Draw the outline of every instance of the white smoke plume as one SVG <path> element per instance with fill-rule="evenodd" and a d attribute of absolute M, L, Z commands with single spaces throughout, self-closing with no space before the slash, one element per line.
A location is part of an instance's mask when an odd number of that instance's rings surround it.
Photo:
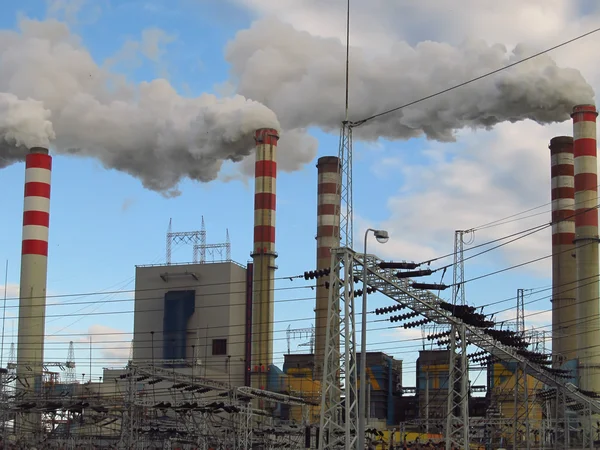
<path fill-rule="evenodd" d="M 207 93 L 195 98 L 184 98 L 164 79 L 133 85 L 120 76 L 97 64 L 76 36 L 71 34 L 66 24 L 54 20 L 38 21 L 25 19 L 21 21 L 19 32 L 0 32 L 0 94 L 0 133 L 0 167 L 24 159 L 28 146 L 47 145 L 51 139 L 54 152 L 97 158 L 106 167 L 126 172 L 140 179 L 145 187 L 170 195 L 178 195 L 177 184 L 184 177 L 203 182 L 215 180 L 224 160 L 240 161 L 254 149 L 253 132 L 262 127 L 281 128 L 275 114 L 264 105 L 238 95 L 222 99 Z M 293 153 L 307 151 L 297 132 L 291 132 L 286 151 Z M 301 154 L 296 158 L 307 163 L 314 157 L 314 148 L 310 148 L 309 154 Z M 295 140 L 300 143 L 296 151 Z"/>
<path fill-rule="evenodd" d="M 0 92 L 0 168 L 4 167 L 17 158 L 21 158 L 29 148 L 39 146 L 48 147 L 50 142 L 55 136 L 50 120 L 50 111 L 44 108 L 42 102 L 30 99 L 22 100 L 11 94 Z"/>
<path fill-rule="evenodd" d="M 250 29 L 239 32 L 227 48 L 226 57 L 232 66 L 232 75 L 238 87 L 237 92 L 264 104 L 276 113 L 283 128 L 317 126 L 327 131 L 337 130 L 343 118 L 345 47 L 338 39 L 317 37 L 296 29 L 272 16 L 255 22 Z M 406 139 L 421 135 L 440 141 L 453 141 L 455 131 L 464 128 L 489 128 L 503 121 L 514 122 L 529 119 L 543 124 L 567 120 L 574 104 L 592 102 L 594 91 L 577 70 L 558 67 L 550 56 L 544 55 L 515 67 L 451 92 L 377 119 L 357 128 L 357 136 L 366 139 Z M 520 45 L 510 52 L 502 44 L 490 45 L 478 40 L 470 40 L 457 47 L 442 43 L 426 41 L 413 46 L 399 41 L 388 55 L 372 55 L 351 47 L 350 62 L 350 119 L 357 121 L 447 88 L 512 63 L 535 52 Z"/>
<path fill-rule="evenodd" d="M 25 157 L 25 148 L 52 142 L 53 152 L 97 158 L 107 168 L 124 171 L 140 179 L 144 186 L 167 195 L 176 195 L 179 181 L 184 178 L 205 182 L 216 179 L 224 161 L 244 161 L 239 168 L 244 175 L 252 172 L 248 157 L 254 148 L 253 133 L 256 128 L 271 127 L 283 130 L 279 147 L 280 168 L 285 171 L 296 170 L 312 160 L 316 153 L 316 139 L 307 137 L 306 130 L 313 126 L 328 131 L 337 131 L 343 118 L 345 46 L 338 40 L 312 36 L 271 17 L 255 22 L 250 29 L 239 32 L 226 49 L 226 58 L 231 63 L 232 79 L 227 83 L 236 86 L 237 95 L 222 98 L 207 93 L 195 98 L 182 97 L 164 78 L 136 85 L 96 62 L 67 25 L 55 20 L 22 20 L 18 32 L 0 30 L 0 168 Z M 491 127 L 500 122 L 530 119 L 543 124 L 567 120 L 573 104 L 593 101 L 594 92 L 577 70 L 560 68 L 549 56 L 543 56 L 491 77 L 358 127 L 356 137 L 366 139 L 405 139 L 421 135 L 441 141 L 453 140 L 455 130 L 468 127 Z M 400 41 L 388 55 L 371 55 L 353 47 L 351 54 L 350 103 L 352 120 L 362 119 L 503 66 L 530 53 L 520 46 L 509 52 L 503 45 L 488 45 L 480 41 L 468 41 L 458 47 L 427 41 L 412 47 Z"/>

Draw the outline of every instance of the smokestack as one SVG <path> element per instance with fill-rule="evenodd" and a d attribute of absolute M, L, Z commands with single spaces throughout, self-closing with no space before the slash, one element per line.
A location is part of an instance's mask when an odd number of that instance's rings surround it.
<path fill-rule="evenodd" d="M 273 360 L 273 317 L 275 260 L 277 256 L 275 248 L 276 188 L 276 175 L 277 171 L 276 154 L 279 135 L 275 129 L 266 128 L 255 131 L 256 152 L 255 175 L 254 239 L 253 254 L 253 272 L 252 345 L 252 364 L 253 380 L 252 387 L 267 389 L 267 372 Z"/>
<path fill-rule="evenodd" d="M 45 317 L 49 220 L 49 212 L 52 159 L 46 148 L 33 147 L 26 157 L 21 269 L 17 359 L 17 375 L 20 381 L 18 385 L 24 389 L 26 394 L 39 393 L 41 388 L 43 367 L 44 351 Z M 35 428 L 41 425 L 41 416 L 37 414 L 29 414 L 22 418 L 23 429 L 27 428 L 29 432 L 36 432 Z"/>
<path fill-rule="evenodd" d="M 317 225 L 317 270 L 323 270 L 331 267 L 331 249 L 340 247 L 340 207 L 341 203 L 340 188 L 341 184 L 340 161 L 338 157 L 326 156 L 318 159 L 317 167 L 318 171 Z M 313 378 L 317 380 L 321 379 L 323 370 L 326 334 L 328 302 L 329 290 L 324 287 L 324 282 L 328 278 L 320 278 L 318 284 L 316 292 L 315 349 L 315 364 Z"/>
<path fill-rule="evenodd" d="M 573 123 L 574 149 L 575 223 L 575 243 L 577 286 L 576 298 L 577 312 L 577 355 L 579 359 L 579 384 L 581 389 L 600 393 L 600 354 L 597 347 L 600 341 L 599 314 L 599 288 L 598 279 L 599 267 L 598 238 L 597 183 L 596 118 L 598 114 L 594 105 L 579 105 L 574 107 L 572 115 Z"/>
<path fill-rule="evenodd" d="M 551 154 L 551 163 L 552 237 L 552 338 L 553 360 L 555 367 L 559 367 L 566 361 L 576 359 L 577 339 L 577 316 L 575 298 L 577 285 L 576 264 L 574 257 L 575 221 L 574 213 L 575 209 L 573 138 L 566 136 L 559 136 L 551 139 L 549 147 Z"/>

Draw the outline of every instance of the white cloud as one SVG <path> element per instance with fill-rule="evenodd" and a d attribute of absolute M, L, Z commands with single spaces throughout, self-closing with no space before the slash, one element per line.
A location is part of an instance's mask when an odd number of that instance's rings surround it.
<path fill-rule="evenodd" d="M 552 321 L 552 310 L 540 310 L 524 309 L 525 327 L 527 329 L 540 329 L 549 331 Z M 512 309 L 510 310 L 499 313 L 495 319 L 497 321 L 503 321 L 516 322 L 516 309 Z"/>
<path fill-rule="evenodd" d="M 1 298 L 4 298 L 4 294 L 6 289 L 6 298 L 9 299 L 18 299 L 19 297 L 19 284 L 15 283 L 7 283 L 6 285 L 2 284 L 1 286 L 0 284 L 0 294 Z"/>
<path fill-rule="evenodd" d="M 74 343 L 89 346 L 90 336 L 92 339 L 92 347 L 93 351 L 98 352 L 101 364 L 105 366 L 123 366 L 127 361 L 130 355 L 130 343 L 133 335 L 125 330 L 98 324 L 90 326 L 87 330 L 87 336 L 82 336 L 73 340 Z M 47 337 L 50 341 L 53 337 Z"/>
<path fill-rule="evenodd" d="M 402 39 L 412 41 L 429 39 L 450 42 L 459 42 L 466 36 L 478 36 L 489 41 L 499 41 L 510 45 L 520 41 L 539 41 L 549 38 L 558 39 L 579 26 L 592 22 L 599 6 L 590 7 L 589 17 L 579 17 L 586 0 L 531 0 L 525 3 L 519 0 L 506 0 L 502 2 L 491 0 L 463 0 L 458 4 L 452 0 L 423 0 L 416 2 L 409 0 L 375 0 L 368 2 L 351 2 L 351 43 L 377 51 Z M 346 19 L 346 0 L 305 0 L 301 2 L 293 0 L 229 0 L 261 16 L 274 15 L 298 28 L 319 36 L 345 39 Z"/>
<path fill-rule="evenodd" d="M 91 2 L 88 0 L 46 0 L 47 10 L 47 17 L 56 18 L 64 21 L 70 24 L 89 24 L 94 22 L 100 17 L 103 7 L 108 6 L 108 0 L 94 0 Z"/>
<path fill-rule="evenodd" d="M 139 39 L 127 39 L 119 50 L 105 62 L 107 67 L 121 66 L 131 69 L 139 66 L 142 62 L 139 56 L 143 56 L 154 64 L 157 71 L 162 77 L 168 77 L 167 65 L 163 59 L 167 50 L 168 45 L 176 41 L 178 37 L 174 34 L 170 34 L 160 28 L 152 27 L 143 30 Z"/>
<path fill-rule="evenodd" d="M 372 171 L 383 175 L 387 167 L 394 167 L 394 171 L 402 175 L 401 186 L 388 199 L 389 218 L 376 226 L 390 231 L 390 241 L 377 249 L 377 253 L 383 256 L 422 261 L 452 252 L 453 231 L 473 228 L 550 202 L 550 161 L 548 143 L 553 136 L 571 133 L 570 123 L 544 127 L 530 122 L 515 124 L 500 124 L 491 132 L 461 132 L 456 144 L 432 143 L 424 153 L 424 163 L 406 163 L 400 154 L 396 162 L 386 160 L 385 164 L 376 164 Z M 467 266 L 483 259 L 493 258 L 498 265 L 513 265 L 549 255 L 551 250 L 550 229 L 545 229 L 499 249 L 482 258 L 467 262 Z M 475 232 L 473 246 L 550 222 L 550 205 L 525 214 L 535 216 Z M 549 275 L 550 258 L 531 266 L 537 275 Z M 448 259 L 439 262 L 440 266 L 452 262 Z M 464 253 L 468 256 L 485 249 Z M 360 234 L 364 227 L 357 227 Z"/>

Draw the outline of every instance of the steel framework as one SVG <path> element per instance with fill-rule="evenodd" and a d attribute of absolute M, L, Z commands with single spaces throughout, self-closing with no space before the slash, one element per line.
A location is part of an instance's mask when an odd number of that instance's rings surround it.
<path fill-rule="evenodd" d="M 338 156 L 340 161 L 341 180 L 340 193 L 341 202 L 340 213 L 340 247 L 353 248 L 353 191 L 352 180 L 353 164 L 352 160 L 353 156 L 352 129 L 353 124 L 346 119 L 342 124 L 340 133 L 339 150 Z"/>
<path fill-rule="evenodd" d="M 358 408 L 355 324 L 354 295 L 353 285 L 354 260 L 352 251 L 332 250 L 332 258 L 326 332 L 325 354 L 321 392 L 321 400 L 320 433 L 318 446 L 319 450 L 336 449 L 355 450 L 357 443 Z"/>
<path fill-rule="evenodd" d="M 200 257 L 199 263 L 214 262 L 231 262 L 231 246 L 228 229 L 226 231 L 226 240 L 224 243 L 210 244 L 206 244 L 206 232 L 204 235 L 204 242 L 199 244 L 194 244 L 194 253 L 195 257 L 194 262 L 198 262 L 197 257 L 198 253 Z"/>
<path fill-rule="evenodd" d="M 172 232 L 172 221 L 170 218 L 168 229 L 166 236 L 166 264 L 170 266 L 172 255 L 172 243 L 193 245 L 193 261 L 198 262 L 198 248 L 202 243 L 206 244 L 206 233 L 204 223 L 204 218 L 202 218 L 202 227 L 200 231 L 178 232 Z"/>
<path fill-rule="evenodd" d="M 448 389 L 445 435 L 446 450 L 451 450 L 454 445 L 464 449 L 470 441 L 469 434 L 469 373 L 467 351 L 466 325 L 462 323 L 451 323 Z M 454 254 L 453 289 L 452 296 L 453 304 L 464 306 L 466 301 L 464 283 L 464 261 L 463 254 L 464 248 L 463 231 L 455 231 Z"/>
<path fill-rule="evenodd" d="M 382 260 L 371 254 L 363 261 L 363 255 L 346 248 L 333 249 L 330 279 L 330 297 L 328 307 L 326 354 L 322 394 L 320 450 L 338 447 L 352 450 L 356 439 L 356 406 L 356 378 L 353 301 L 352 293 L 354 281 L 362 279 L 362 265 L 367 265 L 367 285 L 440 325 L 464 327 L 466 343 L 476 346 L 502 361 L 519 364 L 525 371 L 549 388 L 555 388 L 565 408 L 569 408 L 587 421 L 588 415 L 600 413 L 600 403 L 595 399 L 585 396 L 573 386 L 540 365 L 519 354 L 516 349 L 499 342 L 479 328 L 465 323 L 441 307 L 442 300 L 430 291 L 412 288 L 412 280 L 405 278 L 396 278 L 394 269 L 380 269 Z M 333 338 L 336 327 L 340 327 L 341 348 L 336 348 Z M 588 442 L 593 438 L 588 430 L 588 436 L 580 440 Z M 569 433 L 565 433 L 565 441 L 569 441 Z"/>

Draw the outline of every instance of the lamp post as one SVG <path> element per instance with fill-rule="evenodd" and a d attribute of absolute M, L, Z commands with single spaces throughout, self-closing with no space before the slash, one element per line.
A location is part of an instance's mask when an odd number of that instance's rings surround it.
<path fill-rule="evenodd" d="M 377 230 L 369 228 L 365 231 L 364 244 L 363 271 L 363 285 L 362 301 L 361 334 L 360 373 L 359 401 L 358 444 L 358 450 L 364 450 L 365 446 L 366 398 L 366 376 L 367 318 L 367 288 L 366 284 L 367 278 L 367 266 L 366 262 L 367 256 L 367 242 L 370 231 L 374 234 L 378 242 L 383 244 L 387 242 L 389 238 L 388 232 L 384 230 Z"/>

